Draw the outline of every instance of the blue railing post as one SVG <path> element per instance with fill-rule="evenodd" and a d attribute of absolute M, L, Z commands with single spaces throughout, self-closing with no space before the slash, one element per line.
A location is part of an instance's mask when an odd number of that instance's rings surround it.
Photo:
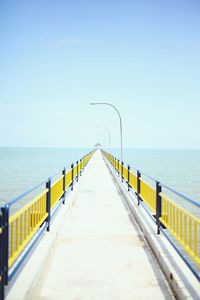
<path fill-rule="evenodd" d="M 123 176 L 124 166 L 124 162 L 121 162 L 121 179 L 123 183 Z"/>
<path fill-rule="evenodd" d="M 0 211 L 0 231 L 1 229 L 0 236 L 0 278 L 1 276 L 0 285 L 0 299 L 4 300 L 4 282 L 3 278 L 4 270 L 4 263 L 3 259 L 4 251 L 3 234 L 3 216 Z"/>
<path fill-rule="evenodd" d="M 7 285 L 8 283 L 8 268 L 9 250 L 9 205 L 5 205 L 5 206 L 1 208 L 2 212 L 3 222 L 3 281 L 4 285 Z"/>
<path fill-rule="evenodd" d="M 48 178 L 48 181 L 46 183 L 46 187 L 48 190 L 46 200 L 46 211 L 48 215 L 47 216 L 47 231 L 50 231 L 50 227 L 51 213 L 51 178 Z"/>
<path fill-rule="evenodd" d="M 130 167 L 128 163 L 127 167 L 128 171 L 128 182 L 127 180 L 128 187 L 128 191 L 130 191 Z"/>
<path fill-rule="evenodd" d="M 139 207 L 140 201 L 140 195 L 139 197 L 140 193 L 140 184 L 141 172 L 140 174 L 139 170 L 137 170 L 137 193 L 138 205 Z"/>
<path fill-rule="evenodd" d="M 160 194 L 162 192 L 162 188 L 159 182 L 157 180 L 156 183 L 156 218 L 157 230 L 157 234 L 160 234 L 160 222 L 159 218 L 161 217 L 162 213 L 161 197 Z"/>
<path fill-rule="evenodd" d="M 63 178 L 63 199 L 62 203 L 65 204 L 65 196 L 66 190 L 65 192 L 66 187 L 66 183 L 65 185 L 66 179 L 66 169 L 64 168 L 62 172 Z"/>
<path fill-rule="evenodd" d="M 71 181 L 71 191 L 73 191 L 74 177 L 74 165 L 72 162 L 71 167 L 71 176 L 72 174 Z"/>

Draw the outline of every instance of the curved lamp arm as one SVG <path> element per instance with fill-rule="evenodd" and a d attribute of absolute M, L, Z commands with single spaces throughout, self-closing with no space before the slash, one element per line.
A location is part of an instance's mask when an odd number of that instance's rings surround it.
<path fill-rule="evenodd" d="M 109 103 L 105 102 L 96 102 L 94 103 L 94 102 L 89 104 L 94 105 L 107 105 L 112 107 L 117 113 L 119 117 L 120 125 L 120 132 L 121 148 L 121 163 L 123 160 L 123 140 L 122 125 L 122 120 L 121 116 L 119 112 L 115 106 Z"/>

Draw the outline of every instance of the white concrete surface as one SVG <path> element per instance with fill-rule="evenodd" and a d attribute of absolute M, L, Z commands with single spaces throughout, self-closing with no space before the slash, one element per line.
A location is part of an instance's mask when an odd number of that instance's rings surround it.
<path fill-rule="evenodd" d="M 107 162 L 107 165 L 117 185 L 122 197 L 124 197 L 124 201 L 126 205 L 128 210 L 134 218 L 141 231 L 161 268 L 167 279 L 171 287 L 175 294 L 177 299 L 188 299 L 200 300 L 200 283 L 198 280 L 185 263 L 163 234 L 158 235 L 156 226 L 145 210 L 142 205 L 138 206 L 137 203 L 138 202 L 136 196 L 131 192 L 127 192 L 127 185 L 124 181 L 123 185 L 120 178 L 109 164 Z"/>
<path fill-rule="evenodd" d="M 54 244 L 57 237 L 57 234 L 60 230 L 64 221 L 67 217 L 73 207 L 74 201 L 74 194 L 72 193 L 67 198 L 68 202 L 64 205 L 61 204 L 56 213 L 51 223 L 51 228 L 50 232 L 44 232 L 39 240 L 36 244 L 31 252 L 15 276 L 6 288 L 6 300 L 20 300 L 27 299 L 34 288 L 35 284 L 39 279 L 39 277 L 42 272 L 48 258 L 50 254 Z"/>
<path fill-rule="evenodd" d="M 134 221 L 131 222 L 130 215 L 124 206 L 120 195 L 111 175 L 102 158 L 100 152 L 96 152 L 89 164 L 76 191 L 73 193 L 73 197 L 65 208 L 62 207 L 63 213 L 56 230 L 52 229 L 53 235 L 51 246 L 47 241 L 43 244 L 42 248 L 47 247 L 48 258 L 42 260 L 37 275 L 26 293 L 21 293 L 21 298 L 14 298 L 19 289 L 14 285 L 10 293 L 8 294 L 7 299 L 35 299 L 39 300 L 56 299 L 77 299 L 99 299 L 104 300 L 119 299 L 123 300 L 130 299 L 173 299 L 173 296 L 169 289 L 168 284 L 162 274 L 157 263 L 152 255 Z M 27 277 L 31 271 L 31 259 L 28 263 L 30 268 L 28 270 L 26 266 L 24 271 Z M 34 253 L 35 259 L 40 253 L 42 241 Z M 36 271 L 33 265 L 33 272 L 37 272 Z M 26 279 L 23 284 L 26 285 Z M 48 238 L 46 233 L 45 239 Z"/>

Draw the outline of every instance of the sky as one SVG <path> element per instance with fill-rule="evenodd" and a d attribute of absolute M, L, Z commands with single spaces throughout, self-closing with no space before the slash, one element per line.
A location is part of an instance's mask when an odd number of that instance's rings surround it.
<path fill-rule="evenodd" d="M 200 149 L 200 37 L 200 0 L 125 0 L 121 1 L 115 0 L 68 1 L 64 0 L 0 0 L 0 147 L 91 147 L 98 141 L 104 146 L 108 146 L 108 136 L 105 130 L 94 126 L 105 126 L 110 130 L 112 147 L 119 147 L 119 120 L 115 111 L 109 106 L 90 106 L 90 102 L 108 102 L 116 106 L 121 114 L 123 125 L 123 146 L 129 148 L 161 148 Z"/>

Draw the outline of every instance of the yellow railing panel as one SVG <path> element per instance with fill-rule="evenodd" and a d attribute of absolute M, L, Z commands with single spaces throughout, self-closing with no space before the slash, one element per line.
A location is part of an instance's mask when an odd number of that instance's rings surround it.
<path fill-rule="evenodd" d="M 123 167 L 123 176 L 128 183 L 128 169 L 125 167 Z"/>
<path fill-rule="evenodd" d="M 122 165 L 123 164 L 119 163 L 119 173 L 122 174 Z"/>
<path fill-rule="evenodd" d="M 34 235 L 39 228 L 46 219 L 48 215 L 47 212 L 47 194 L 49 190 L 45 188 L 45 190 L 23 207 L 14 214 L 9 217 L 9 256 L 8 263 L 9 267 L 13 265 L 21 253 L 27 245 Z M 51 200 L 50 207 L 53 208 L 62 196 L 64 192 L 63 187 L 64 174 L 58 180 L 51 185 Z M 80 173 L 81 169 L 85 166 L 94 153 L 94 151 L 86 156 L 78 165 L 78 173 Z M 72 170 L 69 170 L 65 175 L 65 188 L 69 187 L 72 181 Z M 74 168 L 74 177 L 77 176 L 77 164 Z M 0 228 L 0 236 L 2 232 L 2 228 Z"/>
<path fill-rule="evenodd" d="M 87 155 L 84 159 L 84 167 L 90 159 L 94 153 L 94 151 L 93 151 Z"/>
<path fill-rule="evenodd" d="M 164 194 L 160 192 L 161 199 L 162 215 L 160 219 L 161 223 L 167 228 L 176 239 L 184 248 L 189 255 L 200 265 L 200 219 L 196 217 L 176 203 L 171 200 Z M 140 196 L 143 201 L 147 204 L 152 212 L 156 215 L 156 189 L 142 179 L 140 179 Z M 129 176 L 129 183 L 132 188 L 137 192 L 137 175 L 130 171 Z M 115 164 L 115 161 L 112 156 L 104 151 L 102 151 L 105 158 L 113 165 Z M 122 175 L 122 165 L 116 161 L 116 167 L 117 171 Z M 124 166 L 123 171 L 123 176 L 127 182 L 128 176 L 128 170 Z"/>
<path fill-rule="evenodd" d="M 162 215 L 160 220 L 165 226 L 182 245 L 188 254 L 195 259 L 195 260 L 200 266 L 200 254 L 198 241 L 200 240 L 200 219 L 196 217 L 171 200 L 164 193 L 160 193 L 162 204 Z"/>
<path fill-rule="evenodd" d="M 46 189 L 39 195 L 17 212 L 9 218 L 10 231 L 9 234 L 10 241 L 9 258 L 9 262 L 8 260 L 9 267 L 12 265 L 24 249 L 37 230 L 41 225 L 47 217 L 46 206 L 46 195 L 49 189 Z"/>
<path fill-rule="evenodd" d="M 119 162 L 117 160 L 116 166 L 116 170 L 119 172 L 120 171 L 119 166 Z"/>
<path fill-rule="evenodd" d="M 140 179 L 140 195 L 139 195 L 142 199 L 149 207 L 153 212 L 154 214 L 156 211 L 156 190 L 152 187 L 146 182 L 144 180 Z"/>
<path fill-rule="evenodd" d="M 79 162 L 78 167 L 79 173 L 80 175 L 81 169 L 81 162 Z"/>
<path fill-rule="evenodd" d="M 72 181 L 72 171 L 71 170 L 67 172 L 65 176 L 66 176 L 65 179 L 65 184 L 66 188 L 69 187 Z"/>
<path fill-rule="evenodd" d="M 114 160 L 113 157 L 104 151 L 102 149 L 102 152 L 103 154 L 112 165 L 114 164 Z"/>
<path fill-rule="evenodd" d="M 77 167 L 76 165 L 73 169 L 73 177 L 75 178 L 77 175 Z"/>
<path fill-rule="evenodd" d="M 56 182 L 52 184 L 51 189 L 51 208 L 53 208 L 61 197 L 62 197 L 64 191 L 63 190 L 63 177 L 65 176 L 61 176 Z"/>
<path fill-rule="evenodd" d="M 137 191 L 137 177 L 134 173 L 130 172 L 129 178 L 130 176 L 129 182 L 130 186 L 136 191 Z"/>

